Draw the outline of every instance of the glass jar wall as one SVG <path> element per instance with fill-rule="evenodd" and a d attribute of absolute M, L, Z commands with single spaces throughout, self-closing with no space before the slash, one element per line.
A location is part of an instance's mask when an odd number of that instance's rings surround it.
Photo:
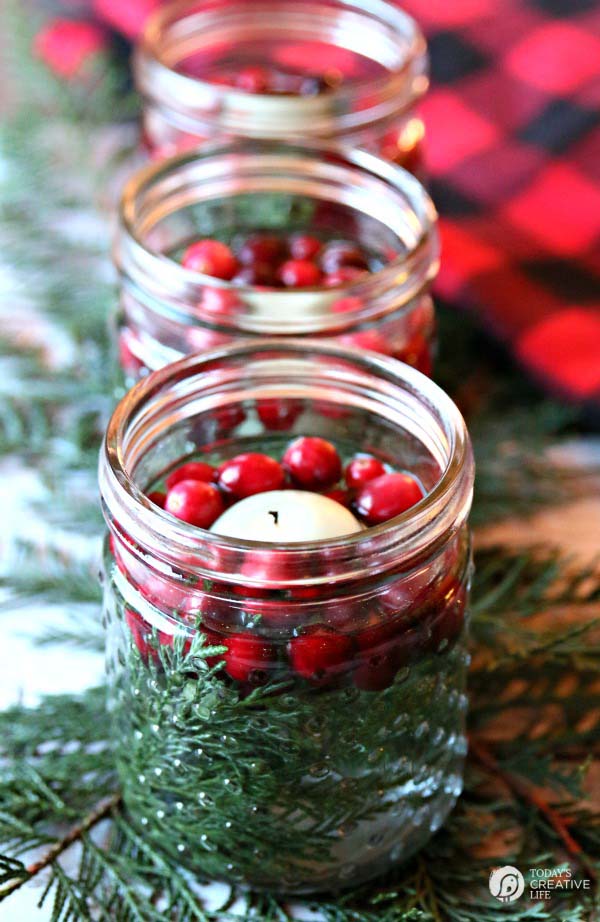
<path fill-rule="evenodd" d="M 341 153 L 330 148 L 244 141 L 226 145 L 215 145 L 153 165 L 137 173 L 127 185 L 121 203 L 119 229 L 113 255 L 122 281 L 117 331 L 120 358 L 128 383 L 186 354 L 221 346 L 242 337 L 307 335 L 334 338 L 346 345 L 390 355 L 430 374 L 434 347 L 434 308 L 428 291 L 438 269 L 439 245 L 435 207 L 419 182 L 409 173 L 363 151 Z M 325 276 L 317 267 L 317 283 L 305 288 L 273 288 L 274 279 L 251 274 L 265 267 L 242 263 L 237 277 L 227 280 L 200 273 L 183 264 L 189 244 L 208 237 L 237 249 L 243 263 L 247 241 L 266 240 L 283 245 L 308 235 L 322 250 L 321 260 L 341 246 L 360 256 L 361 271 L 351 264 Z M 264 284 L 248 284 L 255 277 Z"/>
<path fill-rule="evenodd" d="M 306 892 L 354 885 L 409 857 L 443 822 L 460 792 L 465 750 L 466 609 L 470 577 L 468 518 L 473 484 L 473 460 L 464 422 L 453 403 L 425 376 L 390 359 L 353 353 L 331 343 L 267 340 L 228 347 L 205 357 L 190 356 L 145 378 L 120 402 L 110 423 L 100 463 L 101 494 L 109 533 L 105 556 L 105 616 L 110 694 L 119 769 L 127 808 L 142 831 L 199 875 L 292 892 Z M 410 471 L 423 487 L 424 498 L 402 514 L 377 525 L 331 539 L 277 544 L 253 540 L 256 532 L 234 539 L 187 524 L 157 506 L 156 491 L 181 463 L 193 460 L 216 467 L 240 452 L 260 452 L 277 459 L 295 436 L 326 437 L 345 461 L 364 452 L 394 471 Z"/>
<path fill-rule="evenodd" d="M 186 0 L 162 7 L 150 20 L 133 62 L 136 82 L 144 101 L 143 124 L 145 142 L 156 157 L 167 156 L 219 137 L 244 137 L 292 140 L 328 139 L 352 147 L 360 146 L 416 172 L 420 168 L 424 128 L 414 108 L 428 87 L 426 42 L 416 23 L 394 4 L 379 0 L 231 0 Z"/>

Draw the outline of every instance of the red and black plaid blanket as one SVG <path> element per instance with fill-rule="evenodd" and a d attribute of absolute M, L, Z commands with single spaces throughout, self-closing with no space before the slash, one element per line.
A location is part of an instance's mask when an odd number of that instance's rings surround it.
<path fill-rule="evenodd" d="M 428 130 L 428 158 L 432 192 L 441 213 L 443 250 L 438 292 L 448 303 L 475 311 L 534 377 L 561 397 L 600 403 L 600 4 L 595 0 L 404 0 L 401 5 L 420 21 L 429 38 L 432 63 L 432 88 L 422 107 Z"/>

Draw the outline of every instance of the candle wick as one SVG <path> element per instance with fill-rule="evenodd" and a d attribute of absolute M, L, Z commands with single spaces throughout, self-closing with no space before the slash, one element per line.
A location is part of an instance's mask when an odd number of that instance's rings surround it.
<path fill-rule="evenodd" d="M 269 515 L 273 516 L 275 526 L 276 525 L 278 524 L 279 515 L 278 511 L 269 511 Z"/>

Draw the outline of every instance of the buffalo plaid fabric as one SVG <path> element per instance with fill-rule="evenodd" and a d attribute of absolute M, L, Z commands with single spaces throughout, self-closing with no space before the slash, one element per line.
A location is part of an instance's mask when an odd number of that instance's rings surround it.
<path fill-rule="evenodd" d="M 428 131 L 427 155 L 432 194 L 440 210 L 443 248 L 438 293 L 446 302 L 475 311 L 534 376 L 557 395 L 584 402 L 600 403 L 600 5 L 596 0 L 404 0 L 399 4 L 418 19 L 428 35 L 432 62 L 432 88 L 422 107 Z"/>

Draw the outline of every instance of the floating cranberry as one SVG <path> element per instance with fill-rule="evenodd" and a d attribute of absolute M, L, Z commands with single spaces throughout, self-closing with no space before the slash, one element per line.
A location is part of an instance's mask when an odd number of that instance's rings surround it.
<path fill-rule="evenodd" d="M 345 241 L 332 241 L 326 245 L 321 254 L 320 263 L 323 272 L 329 275 L 339 270 L 343 267 L 354 267 L 365 271 L 369 268 L 367 258 L 361 249 L 352 243 Z"/>
<path fill-rule="evenodd" d="M 323 280 L 324 287 L 338 287 L 349 284 L 365 276 L 365 270 L 351 266 L 346 266 L 339 269 L 326 275 Z"/>
<path fill-rule="evenodd" d="M 294 260 L 313 260 L 317 255 L 321 249 L 322 245 L 321 241 L 314 237 L 303 234 L 295 234 L 290 239 L 290 251 Z"/>
<path fill-rule="evenodd" d="M 236 75 L 235 84 L 236 88 L 252 94 L 262 94 L 267 92 L 269 88 L 269 74 L 266 69 L 258 66 L 248 67 L 243 69 Z"/>
<path fill-rule="evenodd" d="M 335 632 L 324 627 L 317 627 L 291 640 L 288 645 L 288 653 L 293 672 L 312 683 L 319 684 L 330 679 L 349 665 L 353 650 L 353 641 L 349 636 Z"/>
<path fill-rule="evenodd" d="M 340 488 L 336 488 L 324 493 L 325 496 L 339 503 L 349 509 L 352 501 L 352 494 L 348 491 Z"/>
<path fill-rule="evenodd" d="M 349 489 L 361 489 L 365 484 L 386 473 L 386 469 L 383 463 L 374 457 L 355 457 L 347 466 L 345 472 L 345 477 L 346 483 Z"/>
<path fill-rule="evenodd" d="M 147 498 L 155 505 L 162 509 L 165 507 L 166 495 L 163 491 L 152 491 L 147 494 Z"/>
<path fill-rule="evenodd" d="M 257 407 L 257 415 L 267 430 L 274 431 L 284 431 L 290 428 L 303 410 L 303 405 L 301 401 L 274 398 L 261 401 Z"/>
<path fill-rule="evenodd" d="M 367 483 L 360 491 L 355 502 L 356 509 L 360 517 L 369 525 L 376 525 L 386 521 L 400 514 L 420 501 L 423 496 L 422 488 L 416 479 L 409 474 L 397 472 L 384 474 Z"/>
<path fill-rule="evenodd" d="M 281 489 L 285 481 L 285 474 L 283 469 L 277 461 L 265 454 L 251 452 L 241 454 L 226 462 L 220 467 L 218 475 L 218 483 L 222 490 L 237 499 L 241 499 L 259 493 Z"/>
<path fill-rule="evenodd" d="M 237 271 L 238 263 L 231 249 L 225 244 L 219 241 L 211 239 L 204 239 L 194 243 L 187 248 L 183 256 L 182 262 L 184 267 L 193 271 L 225 280 L 231 280 Z"/>
<path fill-rule="evenodd" d="M 215 470 L 209 463 L 192 461 L 183 464 L 170 473 L 164 481 L 168 492 L 178 483 L 184 480 L 195 480 L 212 483 L 215 477 Z"/>
<path fill-rule="evenodd" d="M 168 493 L 165 506 L 166 511 L 178 518 L 192 525 L 202 528 L 208 529 L 221 514 L 224 510 L 224 502 L 218 489 L 212 484 L 197 480 L 187 480 L 179 481 Z"/>
<path fill-rule="evenodd" d="M 240 248 L 238 255 L 240 261 L 244 266 L 267 265 L 273 270 L 287 255 L 287 245 L 280 237 L 266 234 L 257 234 L 248 237 Z"/>
<path fill-rule="evenodd" d="M 198 306 L 199 310 L 208 312 L 212 315 L 223 317 L 229 317 L 237 315 L 243 306 L 237 294 L 229 289 L 206 286 L 203 290 L 202 298 Z"/>
<path fill-rule="evenodd" d="M 244 267 L 238 271 L 232 280 L 234 284 L 242 286 L 260 286 L 273 287 L 277 284 L 276 272 L 275 268 L 269 263 L 256 263 Z"/>
<path fill-rule="evenodd" d="M 230 677 L 240 682 L 247 682 L 253 685 L 264 685 L 268 679 L 270 670 L 276 659 L 276 654 L 272 645 L 263 639 L 249 633 L 240 633 L 229 636 L 224 642 L 228 648 L 224 657 L 225 663 L 225 670 Z"/>
<path fill-rule="evenodd" d="M 342 467 L 340 458 L 334 445 L 330 442 L 319 437 L 300 437 L 289 445 L 283 457 L 283 466 L 297 485 L 310 490 L 325 490 L 335 484 L 340 479 Z"/>
<path fill-rule="evenodd" d="M 278 275 L 284 286 L 288 288 L 296 288 L 313 287 L 319 285 L 322 276 L 320 270 L 316 264 L 308 260 L 293 259 L 285 262 L 281 265 Z"/>

